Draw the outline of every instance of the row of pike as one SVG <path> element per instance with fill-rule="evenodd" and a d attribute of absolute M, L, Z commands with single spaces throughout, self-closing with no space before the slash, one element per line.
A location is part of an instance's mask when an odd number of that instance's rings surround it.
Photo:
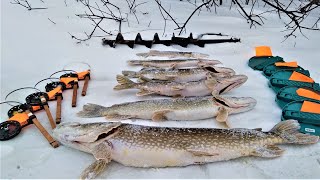
<path fill-rule="evenodd" d="M 145 67 L 138 72 L 130 71 L 123 71 L 122 74 L 117 76 L 117 80 L 119 84 L 114 87 L 114 90 L 135 89 L 139 89 L 137 96 L 156 94 L 175 97 L 181 97 L 173 99 L 163 99 L 139 101 L 114 105 L 110 107 L 105 107 L 93 104 L 88 104 L 84 106 L 83 111 L 79 112 L 77 116 L 84 117 L 105 117 L 109 119 L 119 120 L 124 119 L 149 119 L 154 121 L 173 120 L 198 120 L 216 117 L 217 122 L 225 122 L 228 126 L 227 118 L 229 114 L 239 113 L 250 110 L 255 106 L 256 102 L 253 98 L 247 97 L 223 97 L 219 95 L 230 91 L 242 85 L 247 80 L 247 76 L 243 75 L 235 75 L 235 71 L 229 68 L 213 66 L 222 62 L 216 60 L 202 59 L 208 55 L 196 53 L 180 53 L 156 51 L 151 51 L 151 53 L 137 55 L 144 56 L 149 55 L 172 57 L 186 56 L 193 59 L 154 60 L 132 60 L 127 62 L 131 65 L 139 65 Z M 129 78 L 138 78 L 138 82 L 131 81 Z M 192 97 L 190 98 L 180 98 L 182 97 Z"/>
<path fill-rule="evenodd" d="M 275 144 L 313 144 L 318 142 L 319 137 L 299 133 L 299 123 L 294 120 L 288 120 L 279 123 L 268 132 L 263 132 L 259 129 L 220 129 L 198 128 L 175 128 L 151 127 L 113 122 L 83 124 L 75 123 L 68 123 L 57 126 L 53 133 L 56 139 L 68 146 L 92 154 L 96 160 L 82 172 L 81 179 L 90 179 L 95 177 L 104 170 L 108 163 L 113 160 L 127 166 L 140 167 L 162 167 L 183 166 L 227 160 L 245 156 L 255 156 L 267 158 L 280 157 L 284 151 Z M 215 116 L 219 122 L 226 122 L 229 114 L 242 112 L 250 110 L 255 106 L 256 102 L 252 97 L 223 97 L 219 95 L 227 92 L 243 84 L 248 78 L 243 75 L 236 75 L 232 69 L 214 66 L 218 61 L 199 59 L 207 56 L 203 54 L 187 52 L 171 52 L 151 51 L 147 53 L 137 54 L 141 56 L 164 56 L 172 58 L 179 56 L 197 59 L 189 60 L 175 60 L 161 61 L 157 60 L 135 61 L 128 61 L 133 65 L 141 65 L 146 68 L 138 72 L 123 71 L 123 75 L 117 77 L 119 84 L 113 89 L 118 90 L 133 88 L 141 89 L 137 96 L 156 94 L 178 97 L 199 96 L 199 97 L 152 100 L 125 103 L 106 107 L 93 104 L 86 104 L 82 111 L 77 114 L 81 117 L 99 117 L 104 116 L 108 119 L 114 120 L 135 118 L 146 119 L 151 119 L 155 121 L 170 120 L 195 120 L 211 118 Z M 138 84 L 127 78 L 139 78 Z M 180 69 L 186 67 L 197 67 L 192 69 Z"/>

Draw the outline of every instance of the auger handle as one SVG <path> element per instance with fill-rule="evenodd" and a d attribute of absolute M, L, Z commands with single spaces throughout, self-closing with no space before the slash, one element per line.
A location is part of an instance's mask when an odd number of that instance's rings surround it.
<path fill-rule="evenodd" d="M 61 109 L 62 99 L 62 95 L 58 95 L 57 97 L 57 101 L 56 114 L 56 124 L 60 124 L 61 120 Z"/>
<path fill-rule="evenodd" d="M 48 118 L 51 126 L 53 130 L 56 126 L 56 125 L 54 121 L 53 117 L 47 104 L 47 102 L 45 98 L 43 97 L 45 96 L 40 96 L 41 100 L 42 103 Z"/>
<path fill-rule="evenodd" d="M 47 140 L 52 147 L 55 148 L 59 147 L 59 145 L 57 141 L 53 139 L 53 138 L 46 130 L 41 124 L 37 118 L 28 110 L 25 112 L 29 113 L 27 114 L 33 116 L 33 118 L 31 120 L 38 129 Z"/>
<path fill-rule="evenodd" d="M 73 86 L 73 90 L 72 103 L 72 107 L 76 107 L 77 101 L 77 95 L 78 83 L 79 82 L 75 81 Z"/>
<path fill-rule="evenodd" d="M 85 79 L 84 85 L 82 91 L 82 96 L 85 96 L 86 94 L 86 92 L 87 90 L 90 77 L 88 76 L 86 76 Z"/>

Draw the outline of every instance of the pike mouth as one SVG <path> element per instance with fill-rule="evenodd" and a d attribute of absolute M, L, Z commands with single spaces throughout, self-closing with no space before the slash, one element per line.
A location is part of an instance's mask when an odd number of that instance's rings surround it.
<path fill-rule="evenodd" d="M 247 98 L 241 102 L 237 103 L 237 97 L 234 102 L 231 98 L 231 100 L 225 99 L 221 97 L 222 98 L 217 97 L 213 97 L 213 100 L 217 102 L 219 104 L 226 107 L 234 109 L 248 108 L 253 107 L 256 105 L 256 101 L 252 98 Z"/>
<path fill-rule="evenodd" d="M 205 66 L 207 67 L 204 67 L 204 69 L 210 72 L 215 73 L 220 73 L 214 68 L 209 66 Z"/>
<path fill-rule="evenodd" d="M 225 106 L 230 107 L 230 106 L 223 101 L 218 99 L 218 98 L 213 97 L 215 101 Z"/>
<path fill-rule="evenodd" d="M 116 127 L 106 133 L 104 133 L 100 134 L 94 142 L 96 142 L 100 140 L 102 140 L 113 135 L 118 131 L 118 127 Z"/>
<path fill-rule="evenodd" d="M 71 141 L 71 143 L 75 144 L 80 145 L 84 143 L 84 144 L 87 143 L 93 143 L 101 141 L 103 141 L 107 138 L 108 138 L 116 133 L 118 129 L 116 128 L 115 128 L 110 131 L 109 132 L 100 134 L 96 139 L 96 140 L 88 142 L 76 141 Z"/>
<path fill-rule="evenodd" d="M 228 85 L 219 91 L 219 94 L 222 94 L 227 92 L 231 90 L 232 89 L 236 88 L 242 85 L 246 80 L 239 80 L 237 81 L 232 83 Z"/>
<path fill-rule="evenodd" d="M 222 94 L 231 90 L 232 89 L 237 87 L 241 85 L 243 83 L 239 83 L 235 82 L 230 84 L 224 88 L 220 90 L 219 94 Z"/>
<path fill-rule="evenodd" d="M 59 140 L 73 144 L 79 145 L 89 143 L 95 143 L 100 141 L 104 141 L 106 139 L 111 137 L 117 133 L 118 131 L 118 127 L 114 127 L 109 131 L 101 133 L 98 135 L 94 136 L 90 135 L 90 133 L 80 135 L 70 140 L 68 135 L 61 136 L 63 137 Z M 83 138 L 84 137 L 86 138 Z"/>

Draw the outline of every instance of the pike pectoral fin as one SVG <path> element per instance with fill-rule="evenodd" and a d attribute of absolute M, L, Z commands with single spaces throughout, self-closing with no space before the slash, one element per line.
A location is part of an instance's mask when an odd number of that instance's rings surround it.
<path fill-rule="evenodd" d="M 228 117 L 228 113 L 229 114 L 227 109 L 226 108 L 222 106 L 223 107 L 219 107 L 218 112 L 216 119 L 218 122 L 226 122 Z"/>
<path fill-rule="evenodd" d="M 106 160 L 102 159 L 98 160 L 93 163 L 89 166 L 81 173 L 80 178 L 81 179 L 92 179 L 94 178 L 102 172 L 105 168 L 108 163 Z"/>
<path fill-rule="evenodd" d="M 174 63 L 170 65 L 170 68 L 175 69 L 176 65 L 176 63 Z"/>
<path fill-rule="evenodd" d="M 207 76 L 207 80 L 205 80 L 205 85 L 206 85 L 208 89 L 213 90 L 214 90 L 215 87 L 217 83 L 218 83 L 216 79 L 210 76 Z"/>
<path fill-rule="evenodd" d="M 121 120 L 135 118 L 134 116 L 126 115 L 112 114 L 108 114 L 110 115 L 106 115 L 105 118 L 111 120 Z"/>
<path fill-rule="evenodd" d="M 143 76 L 140 76 L 137 80 L 137 82 L 142 83 L 152 81 L 152 80 Z"/>
<path fill-rule="evenodd" d="M 256 156 L 269 158 L 273 158 L 281 156 L 281 154 L 285 151 L 280 148 L 274 145 L 265 145 L 267 146 L 259 147 L 255 149 L 251 153 L 252 156 Z"/>
<path fill-rule="evenodd" d="M 176 75 L 165 75 L 166 80 L 171 81 L 176 80 L 174 79 L 178 76 Z"/>
<path fill-rule="evenodd" d="M 186 87 L 183 85 L 174 85 L 176 86 L 172 86 L 171 88 L 173 91 L 177 91 L 182 90 Z"/>
<path fill-rule="evenodd" d="M 138 93 L 135 94 L 138 96 L 142 96 L 154 94 L 154 92 L 141 89 Z"/>
<path fill-rule="evenodd" d="M 220 154 L 216 153 L 209 152 L 202 150 L 204 151 L 200 150 L 188 149 L 186 150 L 192 154 L 192 155 L 197 156 L 217 156 Z"/>
<path fill-rule="evenodd" d="M 93 179 L 103 171 L 108 163 L 111 162 L 111 147 L 107 144 L 109 143 L 102 143 L 93 148 L 92 153 L 96 159 L 96 161 L 86 168 L 81 174 L 80 178 L 83 179 Z"/>
<path fill-rule="evenodd" d="M 152 115 L 152 120 L 155 121 L 162 121 L 167 120 L 166 113 L 171 112 L 171 110 L 161 110 L 163 111 L 158 111 L 154 112 L 153 117 Z"/>
<path fill-rule="evenodd" d="M 216 119 L 217 121 L 221 123 L 225 123 L 226 127 L 229 128 L 230 128 L 230 125 L 228 121 L 228 117 L 229 113 L 227 109 L 226 108 L 222 106 L 222 108 L 221 106 L 218 110 L 218 113 Z"/>
<path fill-rule="evenodd" d="M 211 94 L 214 96 L 219 95 L 219 91 L 215 90 L 212 90 Z"/>

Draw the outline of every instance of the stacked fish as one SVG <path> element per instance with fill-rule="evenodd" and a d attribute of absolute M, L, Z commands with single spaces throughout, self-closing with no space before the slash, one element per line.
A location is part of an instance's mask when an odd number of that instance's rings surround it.
<path fill-rule="evenodd" d="M 77 116 L 84 117 L 105 117 L 112 120 L 133 119 L 149 119 L 154 121 L 175 120 L 198 120 L 212 118 L 216 116 L 216 120 L 223 123 L 229 127 L 227 119 L 229 114 L 239 113 L 251 110 L 256 104 L 255 99 L 248 97 L 223 97 L 219 94 L 223 94 L 242 85 L 247 80 L 247 76 L 243 75 L 236 75 L 233 69 L 215 66 L 217 64 L 221 64 L 221 62 L 216 60 L 209 60 L 207 54 L 188 52 L 158 51 L 152 50 L 148 53 L 140 53 L 136 55 L 146 57 L 165 57 L 169 60 L 131 60 L 127 62 L 131 65 L 138 65 L 144 68 L 137 72 L 133 71 L 123 71 L 122 74 L 117 76 L 117 80 L 119 84 L 114 87 L 114 90 L 135 89 L 140 89 L 136 96 L 142 96 L 155 94 L 180 98 L 168 99 L 160 99 L 131 102 L 121 104 L 117 104 L 110 107 L 106 107 L 93 104 L 89 104 L 85 105 L 83 111 L 79 112 Z M 131 81 L 129 78 L 138 78 L 138 82 Z M 171 58 L 185 58 L 183 59 L 169 59 Z"/>
<path fill-rule="evenodd" d="M 126 166 L 141 167 L 162 167 L 183 166 L 228 160 L 244 156 L 255 156 L 269 158 L 279 157 L 284 150 L 280 148 L 275 144 L 313 144 L 318 142 L 319 137 L 298 133 L 299 124 L 296 120 L 282 121 L 268 132 L 263 132 L 259 129 L 221 129 L 199 128 L 176 128 L 152 127 L 114 122 L 105 122 L 84 124 L 76 123 L 60 124 L 53 132 L 55 138 L 65 145 L 92 154 L 96 160 L 81 173 L 81 179 L 92 179 L 102 172 L 111 161 L 116 161 Z M 197 120 L 211 118 L 215 116 L 218 121 L 227 123 L 228 114 L 244 112 L 252 109 L 257 102 L 251 97 L 221 97 L 220 95 L 242 85 L 248 78 L 243 75 L 236 75 L 232 69 L 213 66 L 219 61 L 200 59 L 208 55 L 193 53 L 149 51 L 149 53 L 137 54 L 141 56 L 165 56 L 170 58 L 179 56 L 195 59 L 189 60 L 184 59 L 176 60 L 164 60 L 128 61 L 133 65 L 141 65 L 145 68 L 138 72 L 128 71 L 123 71 L 123 75 L 116 76 L 119 83 L 114 89 L 118 90 L 134 88 L 139 89 L 138 96 L 156 94 L 183 98 L 157 99 L 119 104 L 108 107 L 92 104 L 85 105 L 82 111 L 77 114 L 81 117 L 100 117 L 104 116 L 108 119 L 118 120 L 135 118 L 140 119 L 150 119 L 155 121 L 170 120 Z M 128 78 L 139 78 L 139 83 L 133 82 Z M 180 68 L 194 67 L 187 69 Z M 206 96 L 211 94 L 214 96 Z"/>

